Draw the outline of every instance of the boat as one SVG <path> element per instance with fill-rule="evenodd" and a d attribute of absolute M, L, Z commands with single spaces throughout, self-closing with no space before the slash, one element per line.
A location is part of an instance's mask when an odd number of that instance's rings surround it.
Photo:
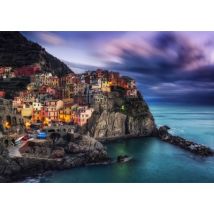
<path fill-rule="evenodd" d="M 124 163 L 129 161 L 133 158 L 131 156 L 125 155 L 119 155 L 117 158 L 117 162 L 120 163 Z"/>
<path fill-rule="evenodd" d="M 47 137 L 47 133 L 45 132 L 39 132 L 37 136 L 38 139 L 46 139 Z"/>

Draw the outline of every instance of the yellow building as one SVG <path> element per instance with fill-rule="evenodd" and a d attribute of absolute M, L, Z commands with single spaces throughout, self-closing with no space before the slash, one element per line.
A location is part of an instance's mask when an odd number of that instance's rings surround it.
<path fill-rule="evenodd" d="M 72 112 L 70 107 L 65 107 L 59 111 L 59 121 L 65 122 L 66 123 L 70 123 L 72 118 Z"/>
<path fill-rule="evenodd" d="M 103 81 L 101 86 L 101 90 L 104 92 L 110 92 L 111 90 L 111 82 L 107 81 Z"/>
<path fill-rule="evenodd" d="M 33 108 L 32 105 L 28 105 L 24 104 L 22 109 L 21 112 L 22 117 L 25 117 L 23 118 L 27 117 L 27 118 L 31 117 L 33 112 Z"/>

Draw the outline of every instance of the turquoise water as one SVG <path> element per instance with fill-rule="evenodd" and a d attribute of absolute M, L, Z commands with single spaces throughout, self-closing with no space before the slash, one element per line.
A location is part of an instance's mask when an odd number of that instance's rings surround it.
<path fill-rule="evenodd" d="M 163 107 L 151 107 L 151 110 L 155 118 L 156 123 L 159 125 L 163 125 L 168 124 L 171 128 L 171 133 L 176 134 L 183 137 L 194 141 L 198 143 L 207 145 L 214 149 L 214 107 L 197 107 L 183 106 L 177 107 L 173 106 L 167 107 L 161 106 Z"/>
<path fill-rule="evenodd" d="M 196 156 L 175 146 L 162 142 L 154 138 L 143 138 L 141 139 L 136 139 L 120 140 L 107 144 L 109 154 L 115 159 L 117 155 L 126 154 L 130 155 L 134 157 L 134 159 L 127 163 L 119 164 L 117 163 L 109 165 L 93 166 L 82 167 L 69 170 L 54 172 L 49 176 L 39 178 L 31 180 L 26 180 L 26 182 L 109 182 L 214 182 L 214 158 L 204 158 Z M 172 134 L 176 134 L 199 143 L 207 145 L 214 149 L 214 109 L 210 107 L 173 107 L 175 106 L 159 107 L 155 106 L 150 108 L 155 118 L 157 125 L 170 125 Z"/>

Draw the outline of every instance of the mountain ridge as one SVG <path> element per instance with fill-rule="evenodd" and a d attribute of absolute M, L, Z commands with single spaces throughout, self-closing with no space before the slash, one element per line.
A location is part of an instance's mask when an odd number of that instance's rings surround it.
<path fill-rule="evenodd" d="M 10 32 L 4 31 L 0 33 L 0 67 L 12 66 L 14 68 L 19 68 L 25 66 L 34 65 L 36 64 L 40 66 L 42 72 L 50 72 L 56 75 L 61 76 L 68 73 L 74 73 L 66 64 L 46 51 L 43 47 L 36 43 L 29 40 L 19 32 Z"/>

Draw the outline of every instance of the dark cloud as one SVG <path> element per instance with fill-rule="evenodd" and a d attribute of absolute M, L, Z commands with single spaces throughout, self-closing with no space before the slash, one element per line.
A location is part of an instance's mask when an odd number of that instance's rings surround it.
<path fill-rule="evenodd" d="M 198 47 L 192 45 L 186 38 L 179 36 L 174 33 L 168 32 L 164 32 L 162 33 L 158 33 L 155 37 L 151 39 L 150 44 L 152 48 L 148 54 L 144 52 L 136 52 L 135 49 L 128 47 L 130 48 L 121 47 L 119 56 L 123 63 L 113 64 L 111 65 L 120 68 L 129 69 L 133 71 L 140 72 L 143 70 L 154 72 L 160 72 L 157 70 L 166 70 L 167 72 L 171 72 L 175 70 L 181 69 L 185 69 L 185 67 L 189 67 L 194 64 L 203 62 L 205 58 L 202 50 Z M 142 51 L 144 48 L 142 45 Z M 137 44 L 140 46 L 142 44 Z"/>
<path fill-rule="evenodd" d="M 112 69 L 119 70 L 122 72 L 126 71 L 127 74 L 134 77 L 140 84 L 139 85 L 145 96 L 159 98 L 158 100 L 169 102 L 180 102 L 185 103 L 185 102 L 201 104 L 214 104 L 214 65 L 208 65 L 205 63 L 206 59 L 204 50 L 192 44 L 190 40 L 175 33 L 167 32 L 160 32 L 153 37 L 150 41 L 151 48 L 148 53 L 144 51 L 141 52 L 129 47 L 127 48 L 121 47 L 118 56 L 122 61 L 119 63 L 109 63 L 109 67 Z M 142 51 L 144 48 L 142 45 Z"/>
<path fill-rule="evenodd" d="M 164 32 L 157 34 L 157 35 L 154 40 L 154 46 L 160 50 L 160 51 L 165 52 L 170 57 L 172 56 L 169 55 L 174 53 L 174 57 L 175 56 L 173 61 L 175 66 L 178 67 L 182 67 L 198 61 L 204 60 L 204 58 L 203 51 L 198 47 L 193 46 L 188 39 L 180 36 L 179 36 L 172 32 Z"/>

